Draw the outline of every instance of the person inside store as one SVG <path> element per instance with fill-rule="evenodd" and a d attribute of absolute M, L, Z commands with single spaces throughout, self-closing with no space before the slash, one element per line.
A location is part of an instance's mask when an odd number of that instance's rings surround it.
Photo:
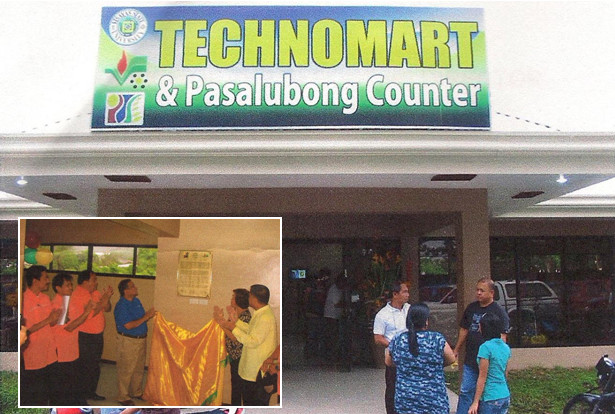
<path fill-rule="evenodd" d="M 444 374 L 444 367 L 453 363 L 456 359 L 452 349 L 442 334 L 438 332 L 428 330 L 429 307 L 423 303 L 411 305 L 406 320 L 406 326 L 407 330 L 394 337 L 390 343 L 385 358 L 386 366 L 396 366 L 395 399 L 395 411 L 399 414 L 424 413 L 449 413 L 449 403 Z"/>
<path fill-rule="evenodd" d="M 325 356 L 329 361 L 336 362 L 340 359 L 340 331 L 341 320 L 343 316 L 344 298 L 344 292 L 346 280 L 342 272 L 336 278 L 334 283 L 328 288 L 323 313 L 324 318 L 325 340 Z"/>
<path fill-rule="evenodd" d="M 480 332 L 480 321 L 486 314 L 491 313 L 497 316 L 502 322 L 501 338 L 505 343 L 510 324 L 508 313 L 494 300 L 495 288 L 494 281 L 487 277 L 483 277 L 476 284 L 476 301 L 469 304 L 466 308 L 461 319 L 458 340 L 454 350 L 455 356 L 459 355 L 461 349 L 465 344 L 465 355 L 457 409 L 457 414 L 467 414 L 474 399 L 479 372 L 477 358 L 479 347 L 484 341 L 483 337 Z"/>
<path fill-rule="evenodd" d="M 155 314 L 155 308 L 150 308 L 146 312 L 138 296 L 138 288 L 131 279 L 122 279 L 118 285 L 118 290 L 121 296 L 115 306 L 114 315 L 117 333 L 117 350 L 118 400 L 122 406 L 135 406 L 133 398 L 141 399 L 143 394 L 143 378 L 145 366 L 146 348 L 146 339 L 148 331 L 147 323 Z"/>
<path fill-rule="evenodd" d="M 306 341 L 304 348 L 304 355 L 306 358 L 317 357 L 325 357 L 324 328 L 324 321 L 323 317 L 324 309 L 327 293 L 326 287 L 331 275 L 331 270 L 327 267 L 320 269 L 317 277 L 310 281 L 310 285 L 304 290 L 304 302 L 305 306 L 304 311 L 307 332 Z"/>

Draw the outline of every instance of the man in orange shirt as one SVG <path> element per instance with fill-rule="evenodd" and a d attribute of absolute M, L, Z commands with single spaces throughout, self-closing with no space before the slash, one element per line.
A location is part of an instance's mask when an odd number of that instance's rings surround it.
<path fill-rule="evenodd" d="M 77 328 L 84 322 L 94 307 L 94 303 L 90 300 L 86 305 L 84 311 L 79 317 L 71 320 L 68 316 L 68 306 L 70 302 L 70 297 L 73 291 L 73 277 L 68 273 L 64 272 L 60 272 L 52 279 L 52 286 L 56 294 L 52 302 L 52 308 L 61 310 L 61 315 L 56 325 L 51 328 L 53 332 L 57 347 L 58 367 L 57 371 L 58 379 L 64 383 L 60 390 L 57 390 L 56 397 L 56 401 L 58 405 L 67 406 L 83 406 L 87 404 L 75 390 L 80 386 L 77 381 L 79 372 L 78 361 L 79 354 L 78 335 Z"/>
<path fill-rule="evenodd" d="M 54 402 L 53 397 L 55 391 L 51 388 L 55 381 L 55 370 L 57 365 L 56 346 L 51 327 L 55 325 L 60 315 L 59 311 L 52 308 L 50 297 L 43 293 L 49 288 L 50 281 L 45 267 L 35 265 L 25 270 L 25 276 L 27 288 L 24 293 L 23 302 L 23 315 L 29 335 L 29 343 L 22 353 L 24 365 L 21 375 L 20 393 L 21 397 L 21 405 L 28 406 L 47 406 Z"/>
<path fill-rule="evenodd" d="M 105 326 L 105 320 L 103 312 L 111 311 L 110 297 L 114 293 L 110 285 L 101 293 L 98 289 L 97 274 L 86 269 L 78 274 L 78 285 L 72 294 L 69 309 L 69 319 L 76 319 L 82 314 L 90 301 L 94 302 L 94 307 L 87 318 L 79 327 L 78 341 L 79 345 L 79 370 L 80 398 L 98 401 L 104 401 L 106 397 L 96 394 L 100 373 L 100 362 L 104 344 L 103 334 Z"/>

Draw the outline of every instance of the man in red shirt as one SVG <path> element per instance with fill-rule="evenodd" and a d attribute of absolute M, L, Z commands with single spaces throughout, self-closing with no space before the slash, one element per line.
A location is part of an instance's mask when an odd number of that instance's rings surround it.
<path fill-rule="evenodd" d="M 69 319 L 77 319 L 83 312 L 90 300 L 94 303 L 94 307 L 87 318 L 78 328 L 79 356 L 79 380 L 80 388 L 78 392 L 82 393 L 82 398 L 98 401 L 106 400 L 104 396 L 98 395 L 96 392 L 100 375 L 100 363 L 104 344 L 103 334 L 105 326 L 105 320 L 103 312 L 111 311 L 110 297 L 114 293 L 110 285 L 101 293 L 98 289 L 97 274 L 86 269 L 78 274 L 78 285 L 72 294 L 69 309 Z"/>
<path fill-rule="evenodd" d="M 50 298 L 42 292 L 48 290 L 50 281 L 45 267 L 35 265 L 25 270 L 25 277 L 27 288 L 24 293 L 23 302 L 23 315 L 29 335 L 29 345 L 22 351 L 24 366 L 21 375 L 20 393 L 21 397 L 21 405 L 28 406 L 47 406 L 54 402 L 52 398 L 55 392 L 51 387 L 55 382 L 55 369 L 57 365 L 57 354 L 55 341 L 51 327 L 56 324 L 61 312 L 53 309 Z"/>
<path fill-rule="evenodd" d="M 78 378 L 79 368 L 79 363 L 78 332 L 77 328 L 86 320 L 94 306 L 92 301 L 88 302 L 83 313 L 77 318 L 71 320 L 68 316 L 68 309 L 71 295 L 73 291 L 73 278 L 68 272 L 60 272 L 52 279 L 52 287 L 56 294 L 52 301 L 52 305 L 54 309 L 58 309 L 62 312 L 57 324 L 51 328 L 56 342 L 57 349 L 58 367 L 57 371 L 58 375 L 58 380 L 64 382 L 63 386 L 58 389 L 56 395 L 56 401 L 58 405 L 69 406 L 78 406 L 87 405 L 86 401 L 80 399 L 81 395 L 74 391 L 79 388 Z"/>

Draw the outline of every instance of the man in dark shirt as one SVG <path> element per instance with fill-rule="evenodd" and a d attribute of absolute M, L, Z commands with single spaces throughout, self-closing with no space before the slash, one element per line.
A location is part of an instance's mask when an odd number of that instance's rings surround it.
<path fill-rule="evenodd" d="M 457 414 L 467 414 L 473 400 L 476 389 L 476 385 L 479 370 L 477 360 L 478 349 L 483 342 L 482 336 L 479 330 L 479 324 L 481 319 L 485 314 L 490 313 L 494 314 L 500 318 L 503 322 L 503 331 L 501 334 L 503 340 L 506 340 L 506 335 L 509 330 L 510 323 L 509 318 L 506 312 L 498 303 L 494 302 L 494 283 L 490 278 L 484 277 L 478 280 L 476 291 L 476 295 L 477 301 L 470 303 L 466 308 L 460 323 L 460 328 L 457 343 L 454 350 L 455 355 L 457 358 L 461 347 L 465 344 L 465 356 L 460 391 L 457 408 Z"/>

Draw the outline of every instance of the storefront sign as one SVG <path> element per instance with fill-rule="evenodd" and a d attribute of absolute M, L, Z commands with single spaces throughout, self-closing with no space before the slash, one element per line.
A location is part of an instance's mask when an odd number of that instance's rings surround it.
<path fill-rule="evenodd" d="M 448 8 L 354 7 L 256 7 L 171 6 L 167 7 L 103 8 L 92 122 L 92 129 L 216 129 L 249 128 L 462 128 L 486 129 L 490 127 L 485 41 L 481 9 Z"/>

